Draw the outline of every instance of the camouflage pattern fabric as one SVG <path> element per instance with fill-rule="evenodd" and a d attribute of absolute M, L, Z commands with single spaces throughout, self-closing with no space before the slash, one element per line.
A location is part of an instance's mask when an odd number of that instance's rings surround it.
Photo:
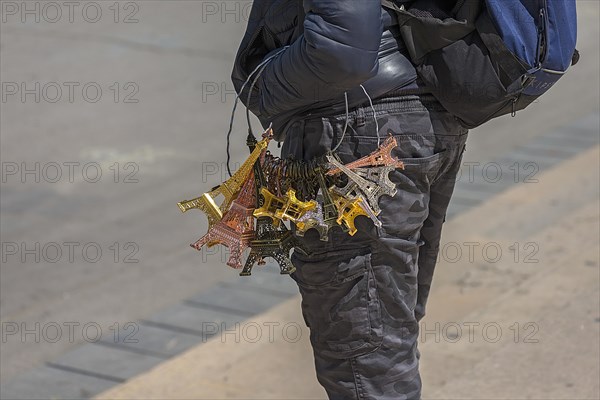
<path fill-rule="evenodd" d="M 442 227 L 467 139 L 467 131 L 430 96 L 405 96 L 374 101 L 382 141 L 390 130 L 398 139 L 398 145 L 393 154 L 405 163 L 406 169 L 389 174 L 399 191 L 395 197 L 384 196 L 380 199 L 382 228 L 378 228 L 365 217 L 357 217 L 358 234 L 349 236 L 337 228 L 330 232 L 329 242 L 321 242 L 313 229 L 299 239 L 306 251 L 295 250 L 291 259 L 297 269 L 292 278 L 297 282 L 302 298 L 302 310 L 305 321 L 310 330 L 318 380 L 332 399 L 420 399 L 421 383 L 419 374 L 418 323 L 423 316 L 437 258 Z M 294 120 L 282 149 L 282 156 L 308 160 L 323 154 L 338 143 L 345 123 L 345 114 L 332 116 L 312 115 Z M 337 153 L 345 164 L 376 150 L 377 142 L 372 109 L 368 106 L 351 110 L 347 133 Z"/>

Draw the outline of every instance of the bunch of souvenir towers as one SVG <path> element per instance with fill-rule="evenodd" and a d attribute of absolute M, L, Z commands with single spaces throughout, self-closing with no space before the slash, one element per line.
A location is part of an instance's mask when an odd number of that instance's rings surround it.
<path fill-rule="evenodd" d="M 197 208 L 204 212 L 208 219 L 208 232 L 191 246 L 199 250 L 204 246 L 224 245 L 229 249 L 228 265 L 241 270 L 240 275 L 249 276 L 255 264 L 264 265 L 267 257 L 277 260 L 282 274 L 291 274 L 295 269 L 289 258 L 291 248 L 302 247 L 296 236 L 303 236 L 309 229 L 316 229 L 322 241 L 328 241 L 328 231 L 338 226 L 353 236 L 357 231 L 355 220 L 360 215 L 370 218 L 378 226 L 382 225 L 377 217 L 381 211 L 378 202 L 382 195 L 395 196 L 396 188 L 389 178 L 389 173 L 396 169 L 404 169 L 404 164 L 392 156 L 392 151 L 397 145 L 396 139 L 391 135 L 371 154 L 345 165 L 341 163 L 333 153 L 326 155 L 323 162 L 310 168 L 310 173 L 303 174 L 314 188 L 312 198 L 299 199 L 295 188 L 302 179 L 266 173 L 267 158 L 273 159 L 267 149 L 273 132 L 269 128 L 258 142 L 251 137 L 248 142 L 251 152 L 250 156 L 230 178 L 212 190 L 196 198 L 177 203 L 182 212 Z M 292 184 L 280 185 L 282 179 Z M 250 250 L 244 263 L 242 257 Z M 288 228 L 287 222 L 294 225 L 293 229 Z"/>

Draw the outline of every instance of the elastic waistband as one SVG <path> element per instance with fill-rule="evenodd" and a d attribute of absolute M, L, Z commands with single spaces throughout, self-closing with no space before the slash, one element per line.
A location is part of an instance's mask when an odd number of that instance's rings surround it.
<path fill-rule="evenodd" d="M 434 96 L 430 94 L 408 94 L 404 91 L 399 91 L 395 92 L 391 92 L 379 98 L 372 100 L 373 107 L 367 102 L 357 106 L 348 108 L 348 116 L 364 115 L 368 116 L 373 114 L 374 109 L 376 113 L 381 112 L 403 112 L 423 110 L 438 112 L 446 112 L 444 108 Z M 323 112 L 311 113 L 303 118 L 301 118 L 307 120 L 326 117 L 334 119 L 339 118 L 345 118 L 346 114 L 346 110 L 337 108 L 329 110 L 329 112 Z"/>

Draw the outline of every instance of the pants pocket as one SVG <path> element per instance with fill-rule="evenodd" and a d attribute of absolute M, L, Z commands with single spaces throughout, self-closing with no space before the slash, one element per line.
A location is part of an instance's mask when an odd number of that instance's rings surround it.
<path fill-rule="evenodd" d="M 425 220 L 428 216 L 429 210 L 430 187 L 432 181 L 437 174 L 440 166 L 447 152 L 443 150 L 430 156 L 409 158 L 399 158 L 405 165 L 404 170 L 396 170 L 391 172 L 389 176 L 397 191 L 395 197 L 383 196 L 380 201 L 380 207 L 382 211 L 379 218 L 382 223 L 382 230 L 384 234 L 409 240 L 416 240 Z"/>
<path fill-rule="evenodd" d="M 302 299 L 302 311 L 305 320 L 310 329 L 310 336 L 313 350 L 323 356 L 339 359 L 351 358 L 362 355 L 377 349 L 383 340 L 381 313 L 377 288 L 370 260 L 370 248 L 332 251 L 318 255 L 307 255 L 295 252 L 292 258 L 297 270 L 292 276 L 298 284 Z"/>

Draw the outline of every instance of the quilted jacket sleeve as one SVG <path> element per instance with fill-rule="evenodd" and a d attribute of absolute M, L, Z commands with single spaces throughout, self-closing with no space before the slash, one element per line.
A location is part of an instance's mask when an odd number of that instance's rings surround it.
<path fill-rule="evenodd" d="M 305 14 L 304 31 L 291 45 L 268 64 L 257 82 L 257 97 L 252 102 L 257 114 L 263 121 L 312 104 L 337 97 L 345 91 L 358 85 L 377 74 L 378 66 L 378 52 L 382 33 L 381 6 L 380 0 L 303 0 Z"/>

